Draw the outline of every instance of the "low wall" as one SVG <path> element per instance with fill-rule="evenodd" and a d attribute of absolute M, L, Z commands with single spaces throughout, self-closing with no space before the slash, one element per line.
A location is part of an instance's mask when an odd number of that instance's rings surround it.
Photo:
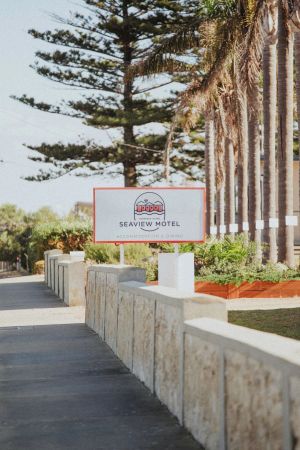
<path fill-rule="evenodd" d="M 203 295 L 186 296 L 171 288 L 166 288 L 158 286 L 148 286 L 144 284 L 145 276 L 144 270 L 127 267 L 100 265 L 88 267 L 88 275 L 86 316 L 86 323 L 104 339 L 112 349 L 132 372 L 142 380 L 148 388 L 158 396 L 168 407 L 172 413 L 182 420 L 183 404 L 182 396 L 183 388 L 182 384 L 183 380 L 183 325 L 185 320 L 203 316 L 217 317 L 222 320 L 227 320 L 227 312 L 224 302 L 219 299 Z"/>
<path fill-rule="evenodd" d="M 84 261 L 84 252 L 71 252 L 71 254 L 64 254 L 59 250 L 51 250 L 45 252 L 44 256 L 45 262 L 45 283 L 69 306 L 74 306 L 85 305 L 86 270 L 86 265 Z"/>
<path fill-rule="evenodd" d="M 44 262 L 45 278 L 45 282 L 49 288 L 50 286 L 51 288 L 51 282 L 53 278 L 51 275 L 51 269 L 50 258 L 51 256 L 60 255 L 63 253 L 61 250 L 53 249 L 55 250 L 49 250 L 44 252 Z"/>
<path fill-rule="evenodd" d="M 300 343 L 293 340 L 228 324 L 225 302 L 218 298 L 202 294 L 186 296 L 171 289 L 158 286 L 148 286 L 144 284 L 145 275 L 143 270 L 128 267 L 96 265 L 88 268 L 87 289 L 86 323 L 103 338 L 129 369 L 156 395 L 207 450 L 224 449 L 247 450 L 300 450 Z"/>
<path fill-rule="evenodd" d="M 85 296 L 86 278 L 86 274 L 87 270 L 85 262 L 68 260 L 58 261 L 57 270 L 57 282 L 58 286 L 57 291 L 57 295 L 69 306 L 76 306 L 85 305 Z"/>

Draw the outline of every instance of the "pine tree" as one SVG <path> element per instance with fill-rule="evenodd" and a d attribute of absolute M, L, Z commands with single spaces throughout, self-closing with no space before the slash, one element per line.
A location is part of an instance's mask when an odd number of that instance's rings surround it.
<path fill-rule="evenodd" d="M 171 76 L 157 77 L 150 82 L 131 75 L 130 67 L 144 58 L 155 43 L 189 20 L 189 14 L 193 13 L 197 7 L 198 1 L 190 1 L 188 8 L 186 3 L 179 0 L 107 0 L 103 1 L 83 0 L 84 12 L 74 12 L 67 18 L 53 16 L 60 26 L 53 31 L 40 32 L 33 29 L 28 31 L 33 37 L 53 45 L 55 48 L 52 52 L 40 51 L 36 53 L 37 60 L 33 67 L 39 75 L 64 85 L 83 89 L 85 92 L 80 99 L 64 101 L 57 105 L 40 102 L 29 96 L 25 95 L 16 99 L 25 104 L 42 111 L 81 119 L 88 125 L 107 130 L 112 129 L 120 130 L 120 138 L 108 146 L 101 146 L 94 142 L 71 143 L 66 145 L 60 142 L 53 145 L 45 143 L 35 147 L 28 145 L 28 148 L 38 151 L 40 156 L 29 157 L 35 161 L 49 163 L 51 168 L 27 179 L 39 181 L 58 177 L 79 168 L 84 168 L 83 174 L 102 174 L 111 169 L 123 173 L 126 186 L 135 186 L 142 175 L 162 176 L 158 167 L 163 162 L 166 133 L 162 134 L 149 132 L 149 128 L 155 130 L 154 124 L 169 124 L 173 114 L 172 106 L 173 100 L 171 93 L 166 99 L 157 94 L 158 89 L 174 82 Z M 193 166 L 201 163 L 201 154 L 185 146 L 183 150 L 175 151 L 171 164 L 174 170 L 186 171 L 193 177 Z"/>

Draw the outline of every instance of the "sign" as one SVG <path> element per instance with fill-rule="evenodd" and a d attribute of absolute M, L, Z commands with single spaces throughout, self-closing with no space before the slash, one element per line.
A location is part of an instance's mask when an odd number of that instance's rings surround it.
<path fill-rule="evenodd" d="M 159 242 L 203 242 L 205 235 L 205 188 L 157 188 L 149 187 L 147 188 L 94 188 L 94 243 L 101 243 Z"/>

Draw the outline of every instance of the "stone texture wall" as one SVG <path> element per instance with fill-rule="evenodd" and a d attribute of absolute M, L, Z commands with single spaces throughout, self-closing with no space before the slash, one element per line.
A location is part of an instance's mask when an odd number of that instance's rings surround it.
<path fill-rule="evenodd" d="M 145 279 L 144 270 L 118 266 L 96 265 L 89 268 L 88 273 L 86 319 L 86 323 L 103 338 L 129 369 L 161 400 L 178 419 L 182 422 L 183 403 L 183 324 L 185 319 L 209 314 L 227 321 L 227 314 L 224 302 L 214 297 L 197 295 L 186 297 L 171 288 L 164 288 L 157 286 L 147 286 L 143 283 Z"/>
<path fill-rule="evenodd" d="M 141 295 L 135 295 L 135 302 L 133 314 L 134 325 L 133 354 L 133 372 L 153 393 L 154 389 L 154 355 L 155 323 L 155 301 L 151 298 Z"/>
<path fill-rule="evenodd" d="M 238 450 L 300 450 L 300 343 L 293 340 L 207 319 L 197 319 L 185 322 L 184 333 L 185 348 L 184 357 L 184 424 L 207 450 L 225 449 Z"/>
<path fill-rule="evenodd" d="M 45 283 L 46 283 L 48 287 L 51 287 L 51 277 L 50 260 L 50 256 L 59 255 L 63 253 L 61 250 L 59 250 L 53 249 L 55 250 L 49 250 L 45 252 L 44 253 L 45 272 Z"/>
<path fill-rule="evenodd" d="M 192 431 L 196 439 L 207 449 L 217 449 L 221 448 L 220 435 L 220 416 L 221 394 L 219 383 L 220 373 L 221 369 L 220 354 L 218 346 L 209 342 L 201 341 L 195 336 L 187 334 L 185 337 L 185 342 L 184 381 L 184 422 L 187 428 Z"/>
<path fill-rule="evenodd" d="M 290 388 L 291 410 L 291 419 L 292 439 L 293 450 L 300 450 L 300 373 L 298 377 L 292 377 L 290 380 Z"/>

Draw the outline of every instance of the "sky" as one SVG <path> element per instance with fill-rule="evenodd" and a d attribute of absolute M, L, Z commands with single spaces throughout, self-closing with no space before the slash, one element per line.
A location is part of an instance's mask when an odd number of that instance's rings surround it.
<path fill-rule="evenodd" d="M 67 214 L 77 201 L 92 201 L 92 188 L 98 186 L 123 185 L 123 177 L 113 180 L 106 177 L 99 177 L 80 178 L 68 175 L 56 180 L 52 180 L 44 182 L 30 182 L 21 178 L 37 173 L 41 166 L 26 157 L 31 153 L 23 144 L 37 145 L 43 142 L 53 143 L 58 141 L 69 142 L 77 141 L 79 136 L 93 138 L 103 144 L 109 144 L 110 140 L 106 132 L 83 125 L 79 120 L 46 113 L 34 110 L 11 99 L 9 95 L 18 95 L 27 94 L 39 100 L 56 103 L 61 99 L 76 95 L 70 88 L 54 83 L 39 76 L 28 66 L 34 62 L 34 51 L 53 47 L 32 38 L 26 31 L 32 27 L 42 31 L 55 28 L 56 24 L 48 13 L 56 13 L 64 16 L 71 10 L 78 9 L 76 0 L 1 0 L 0 5 L 1 26 L 0 31 L 0 53 L 1 57 L 0 74 L 0 162 L 0 184 L 0 204 L 9 202 L 17 205 L 28 211 L 34 211 L 43 206 L 48 205 L 60 214 Z"/>

